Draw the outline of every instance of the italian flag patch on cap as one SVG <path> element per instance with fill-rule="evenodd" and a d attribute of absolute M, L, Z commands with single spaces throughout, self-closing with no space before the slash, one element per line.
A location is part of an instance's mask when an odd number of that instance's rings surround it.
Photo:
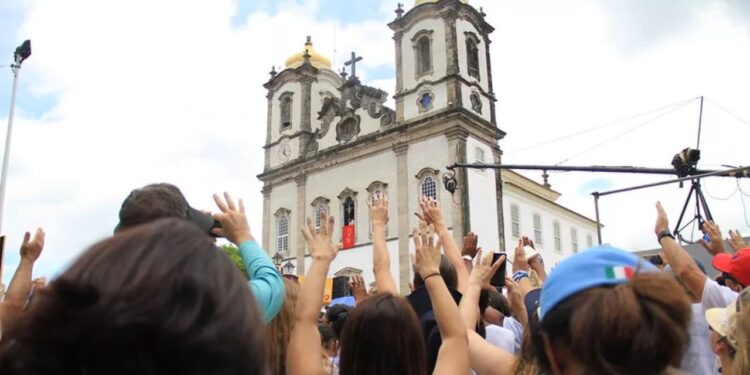
<path fill-rule="evenodd" d="M 634 273 L 633 268 L 621 266 L 622 267 L 607 267 L 605 270 L 607 280 L 608 279 L 631 279 Z"/>

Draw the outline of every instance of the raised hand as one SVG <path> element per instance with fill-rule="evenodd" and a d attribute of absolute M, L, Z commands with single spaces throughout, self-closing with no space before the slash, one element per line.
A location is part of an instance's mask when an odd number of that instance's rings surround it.
<path fill-rule="evenodd" d="M 529 272 L 530 267 L 528 262 L 526 258 L 526 254 L 524 248 L 524 243 L 523 239 L 519 239 L 518 243 L 515 249 L 512 269 L 514 273 L 518 271 L 522 271 Z"/>
<path fill-rule="evenodd" d="M 373 225 L 383 225 L 387 224 L 389 220 L 388 213 L 388 201 L 387 197 L 383 196 L 377 196 L 372 203 L 369 199 L 367 202 L 370 212 Z"/>
<path fill-rule="evenodd" d="M 500 267 L 505 260 L 505 255 L 501 256 L 493 263 L 492 260 L 493 256 L 492 252 L 488 252 L 484 257 L 480 250 L 475 258 L 475 262 L 470 277 L 470 284 L 479 286 L 483 289 L 491 289 L 492 287 L 490 283 L 492 277 Z"/>
<path fill-rule="evenodd" d="M 747 245 L 744 240 L 744 239 L 738 230 L 731 230 L 730 229 L 729 234 L 728 242 L 735 252 L 741 249 L 743 249 L 748 246 Z"/>
<path fill-rule="evenodd" d="M 354 297 L 357 302 L 367 297 L 368 295 L 363 277 L 360 275 L 353 275 L 349 284 L 351 290 Z"/>
<path fill-rule="evenodd" d="M 329 262 L 334 260 L 341 245 L 340 243 L 334 244 L 332 242 L 334 224 L 334 220 L 333 216 L 329 216 L 324 213 L 320 213 L 320 229 L 316 231 L 310 218 L 307 218 L 307 226 L 301 228 L 302 235 L 310 249 L 311 255 L 314 261 L 317 260 Z"/>
<path fill-rule="evenodd" d="M 704 239 L 700 239 L 701 245 L 705 248 L 707 252 L 713 256 L 725 252 L 723 241 L 721 233 L 719 226 L 712 221 L 707 221 L 703 223 L 701 230 L 709 237 L 710 242 L 706 242 Z"/>
<path fill-rule="evenodd" d="M 434 229 L 432 225 L 427 225 L 423 222 L 420 226 L 420 230 L 414 229 L 412 234 L 416 250 L 413 259 L 414 266 L 415 270 L 422 278 L 439 272 L 439 267 L 441 255 L 441 248 L 440 241 L 435 239 L 434 233 Z"/>
<path fill-rule="evenodd" d="M 23 241 L 20 250 L 20 254 L 22 259 L 27 261 L 34 262 L 38 259 L 42 251 L 44 246 L 45 234 L 42 228 L 38 228 L 35 233 L 33 239 L 31 239 L 31 235 L 28 231 L 24 235 Z"/>
<path fill-rule="evenodd" d="M 233 243 L 239 246 L 242 242 L 254 240 L 246 217 L 244 204 L 242 199 L 240 199 L 237 207 L 229 194 L 225 192 L 224 197 L 225 201 L 220 198 L 216 193 L 213 197 L 221 213 L 217 213 L 212 215 L 214 219 L 220 222 L 222 227 L 211 229 L 215 235 L 225 237 Z"/>
<path fill-rule="evenodd" d="M 439 204 L 436 200 L 425 196 L 420 196 L 418 200 L 421 213 L 415 213 L 421 220 L 434 227 L 435 231 L 440 231 L 446 227 Z"/>
<path fill-rule="evenodd" d="M 463 244 L 462 255 L 469 255 L 472 259 L 476 257 L 478 250 L 477 243 L 478 245 L 478 236 L 473 233 L 474 232 L 469 232 L 464 238 Z"/>
<path fill-rule="evenodd" d="M 658 235 L 661 231 L 670 229 L 668 227 L 669 225 L 667 215 L 660 202 L 658 200 L 656 204 L 657 213 L 657 217 L 655 225 L 654 232 Z"/>

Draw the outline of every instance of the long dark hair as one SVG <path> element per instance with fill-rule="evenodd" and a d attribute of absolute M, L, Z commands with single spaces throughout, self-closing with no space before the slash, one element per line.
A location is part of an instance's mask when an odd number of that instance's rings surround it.
<path fill-rule="evenodd" d="M 264 330 L 259 311 L 242 275 L 226 256 L 218 251 L 210 239 L 192 223 L 177 219 L 165 219 L 124 231 L 91 247 L 66 271 L 46 288 L 40 291 L 24 316 L 9 325 L 0 348 L 0 374 L 122 374 L 129 373 L 152 374 L 206 374 L 267 373 Z"/>
<path fill-rule="evenodd" d="M 341 335 L 341 348 L 340 375 L 370 375 L 393 374 L 427 375 L 427 365 L 425 345 L 417 316 L 410 304 L 402 297 L 386 293 L 379 293 L 360 302 L 349 314 Z"/>
<path fill-rule="evenodd" d="M 545 352 L 544 337 L 549 339 L 553 347 L 563 347 L 572 348 L 571 354 L 592 374 L 660 374 L 672 366 L 678 368 L 689 339 L 687 331 L 691 316 L 690 299 L 673 279 L 662 274 L 652 273 L 640 273 L 627 283 L 615 286 L 591 288 L 575 294 L 561 302 L 543 317 L 542 322 L 530 324 L 535 354 L 541 369 L 550 372 L 551 364 Z"/>

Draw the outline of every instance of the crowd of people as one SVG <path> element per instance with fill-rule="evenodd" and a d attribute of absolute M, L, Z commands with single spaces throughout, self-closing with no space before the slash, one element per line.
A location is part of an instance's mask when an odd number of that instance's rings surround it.
<path fill-rule="evenodd" d="M 310 218 L 301 230 L 312 260 L 303 282 L 282 276 L 252 235 L 242 200 L 235 202 L 229 194 L 214 197 L 219 212 L 210 214 L 192 208 L 177 187 L 169 184 L 153 184 L 135 190 L 123 201 L 114 235 L 91 246 L 70 267 L 48 283 L 32 280 L 33 267 L 44 248 L 45 232 L 26 233 L 20 250 L 21 260 L 0 305 L 0 374 L 316 374 L 409 374 L 558 374 L 750 374 L 750 290 L 750 250 L 737 232 L 731 232 L 727 248 L 718 225 L 707 221 L 702 228 L 710 240 L 703 242 L 720 277 L 708 278 L 705 266 L 690 256 L 672 236 L 664 210 L 657 202 L 654 234 L 662 249 L 658 266 L 629 252 L 604 245 L 582 251 L 560 262 L 548 276 L 541 256 L 528 238 L 519 239 L 511 261 L 480 250 L 471 232 L 459 247 L 445 222 L 439 203 L 426 197 L 419 200 L 420 226 L 412 231 L 414 276 L 411 293 L 402 296 L 392 275 L 385 237 L 389 213 L 387 197 L 376 197 L 368 203 L 373 226 L 373 268 L 375 287 L 368 291 L 360 276 L 351 280 L 355 305 L 324 306 L 322 298 L 329 269 L 340 248 L 333 236 L 334 217 L 321 216 L 318 229 Z M 216 247 L 216 237 L 223 237 L 238 246 L 244 272 Z M 491 281 L 505 263 L 510 270 L 501 289 Z"/>

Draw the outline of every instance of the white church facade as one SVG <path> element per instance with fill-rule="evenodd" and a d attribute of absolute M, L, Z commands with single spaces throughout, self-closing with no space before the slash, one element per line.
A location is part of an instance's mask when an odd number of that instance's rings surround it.
<path fill-rule="evenodd" d="M 311 260 L 298 228 L 321 211 L 332 213 L 336 220 L 335 238 L 347 237 L 351 247 L 340 251 L 330 270 L 337 276 L 360 272 L 368 283 L 373 281 L 371 224 L 366 201 L 376 194 L 387 195 L 390 203 L 387 243 L 392 271 L 402 293 L 408 292 L 412 273 L 409 254 L 413 251 L 409 233 L 417 224 L 418 195 L 430 196 L 440 201 L 447 224 L 459 246 L 465 233 L 472 231 L 480 235 L 480 244 L 484 249 L 505 250 L 503 184 L 499 173 L 492 169 L 478 170 L 455 169 L 457 188 L 453 195 L 444 188 L 443 177 L 454 174 L 445 168 L 455 163 L 474 162 L 479 156 L 487 163 L 501 163 L 499 141 L 506 135 L 497 125 L 489 44 L 493 27 L 487 23 L 483 12 L 460 0 L 417 0 L 410 10 L 397 9 L 395 19 L 388 25 L 393 33 L 396 66 L 395 109 L 385 106 L 388 92 L 363 84 L 356 75 L 356 59 L 353 53 L 349 73 L 334 71 L 329 59 L 315 51 L 309 37 L 303 50 L 289 58 L 282 72 L 272 71 L 270 80 L 266 83 L 268 108 L 264 171 L 258 177 L 263 183 L 263 247 L 271 253 L 278 253 L 295 265 L 294 274 L 304 274 Z"/>

